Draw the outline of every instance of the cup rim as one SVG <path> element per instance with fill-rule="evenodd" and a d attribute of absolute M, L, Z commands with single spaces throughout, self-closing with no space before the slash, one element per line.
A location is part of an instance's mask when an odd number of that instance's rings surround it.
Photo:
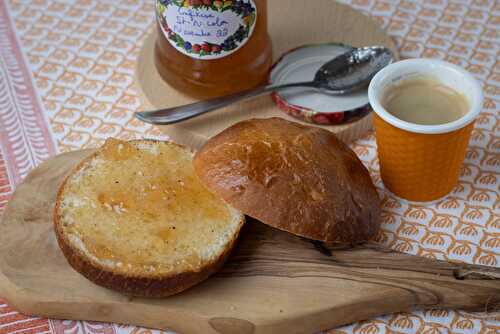
<path fill-rule="evenodd" d="M 396 127 L 410 132 L 426 134 L 438 134 L 451 132 L 462 128 L 468 125 L 476 119 L 482 108 L 483 98 L 483 93 L 479 82 L 466 70 L 454 64 L 440 60 L 423 58 L 417 58 L 399 61 L 389 65 L 376 74 L 370 83 L 368 90 L 369 101 L 374 112 L 385 121 Z M 388 75 L 404 68 L 410 65 L 428 65 L 430 64 L 445 67 L 457 72 L 464 77 L 464 79 L 471 83 L 473 87 L 473 96 L 478 96 L 472 101 L 470 101 L 469 111 L 463 116 L 457 120 L 447 123 L 435 125 L 423 125 L 404 121 L 390 114 L 381 104 L 377 96 L 381 83 L 386 80 Z"/>

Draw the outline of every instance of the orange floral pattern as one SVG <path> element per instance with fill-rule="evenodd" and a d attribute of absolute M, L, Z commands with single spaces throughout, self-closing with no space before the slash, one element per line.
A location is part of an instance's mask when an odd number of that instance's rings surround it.
<path fill-rule="evenodd" d="M 500 59 L 500 2 L 492 0 L 348 0 L 343 1 L 372 17 L 386 29 L 395 40 L 403 57 L 433 57 L 453 62 L 467 69 L 482 82 L 485 94 L 484 109 L 476 123 L 458 185 L 450 195 L 431 203 L 417 204 L 401 200 L 386 192 L 380 179 L 374 138 L 371 134 L 353 144 L 353 148 L 369 169 L 384 199 L 383 225 L 378 241 L 395 249 L 432 258 L 500 267 Z M 159 129 L 135 120 L 132 113 L 142 107 L 133 84 L 135 62 L 143 39 L 152 28 L 154 1 L 124 0 L 119 1 L 75 0 L 8 0 L 9 11 L 40 95 L 56 148 L 60 152 L 97 146 L 110 135 L 125 139 L 141 137 L 162 137 Z M 335 333 L 379 334 L 384 333 L 500 333 L 500 319 L 487 318 L 481 313 L 471 314 L 455 310 L 433 310 L 389 315 L 329 331 Z M 29 332 L 76 333 L 154 333 L 161 332 L 136 327 L 71 321 L 51 321 L 36 320 L 36 325 L 43 329 Z M 12 324 L 2 318 L 2 307 L 14 321 L 27 321 L 0 301 L 0 333 Z M 5 178 L 0 172 L 0 183 Z M 4 163 L 0 158 L 0 170 Z"/>
<path fill-rule="evenodd" d="M 35 83 L 43 102 L 58 151 L 62 152 L 100 145 L 106 137 L 113 136 L 125 139 L 144 137 L 161 137 L 160 131 L 152 126 L 134 121 L 133 114 L 140 106 L 140 102 L 132 86 L 135 64 L 141 41 L 150 29 L 154 18 L 154 3 L 146 1 L 54 1 L 42 0 L 30 2 L 13 0 L 10 3 L 10 11 L 15 20 L 16 29 L 34 75 Z"/>

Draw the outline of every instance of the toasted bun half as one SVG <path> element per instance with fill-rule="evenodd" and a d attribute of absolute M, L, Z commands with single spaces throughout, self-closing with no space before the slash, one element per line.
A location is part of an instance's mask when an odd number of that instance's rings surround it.
<path fill-rule="evenodd" d="M 57 196 L 54 215 L 54 224 L 58 243 L 69 263 L 74 269 L 96 284 L 134 296 L 163 297 L 178 293 L 204 280 L 221 267 L 234 245 L 245 217 L 238 211 L 208 191 L 194 174 L 192 163 L 193 152 L 183 147 L 169 142 L 149 141 L 136 141 L 126 142 L 110 139 L 97 152 L 80 163 L 70 174 L 61 186 Z"/>
<path fill-rule="evenodd" d="M 379 229 L 380 201 L 368 171 L 359 160 L 354 152 L 329 131 L 314 127 L 305 126 L 278 118 L 256 119 L 240 122 L 227 129 L 208 141 L 196 155 L 194 159 L 195 172 L 205 185 L 213 192 L 244 213 L 271 226 L 303 237 L 326 242 L 357 243 L 365 241 L 373 237 Z"/>

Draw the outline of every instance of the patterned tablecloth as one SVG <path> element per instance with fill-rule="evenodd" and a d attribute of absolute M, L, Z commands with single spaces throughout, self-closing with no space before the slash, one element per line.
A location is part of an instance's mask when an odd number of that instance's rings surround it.
<path fill-rule="evenodd" d="M 0 0 L 0 211 L 4 208 L 15 187 L 33 167 L 56 153 L 99 145 L 109 136 L 127 139 L 142 137 L 163 137 L 159 129 L 134 120 L 133 113 L 141 108 L 137 93 L 132 86 L 134 69 L 139 49 L 154 20 L 152 0 L 64 0 Z M 401 201 L 386 194 L 384 200 L 383 227 L 380 242 L 397 250 L 439 259 L 454 260 L 500 267 L 500 2 L 496 0 L 406 0 L 353 0 L 346 2 L 376 19 L 395 39 L 403 57 L 428 57 L 444 59 L 464 67 L 482 82 L 486 99 L 483 110 L 476 124 L 462 170 L 459 184 L 449 196 L 430 204 L 418 205 Z M 457 310 L 433 310 L 389 315 L 330 331 L 330 333 L 485 333 L 500 333 L 500 319 L 489 318 L 480 313 L 471 314 Z M 0 299 L 0 333 L 141 333 L 158 332 L 132 326 L 74 321 L 50 320 L 23 316 Z M 379 175 L 374 138 L 372 134 L 353 144 L 353 148 L 370 170 L 378 187 L 383 187 Z"/>

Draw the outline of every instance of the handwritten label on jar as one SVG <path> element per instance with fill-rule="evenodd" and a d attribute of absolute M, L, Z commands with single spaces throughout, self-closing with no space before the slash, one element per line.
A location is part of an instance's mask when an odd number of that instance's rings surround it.
<path fill-rule="evenodd" d="M 199 59 L 216 59 L 224 57 L 238 50 L 248 41 L 254 29 L 257 17 L 256 5 L 253 0 L 236 0 L 232 1 L 210 0 L 157 0 L 156 13 L 163 33 L 172 46 L 185 55 Z"/>

